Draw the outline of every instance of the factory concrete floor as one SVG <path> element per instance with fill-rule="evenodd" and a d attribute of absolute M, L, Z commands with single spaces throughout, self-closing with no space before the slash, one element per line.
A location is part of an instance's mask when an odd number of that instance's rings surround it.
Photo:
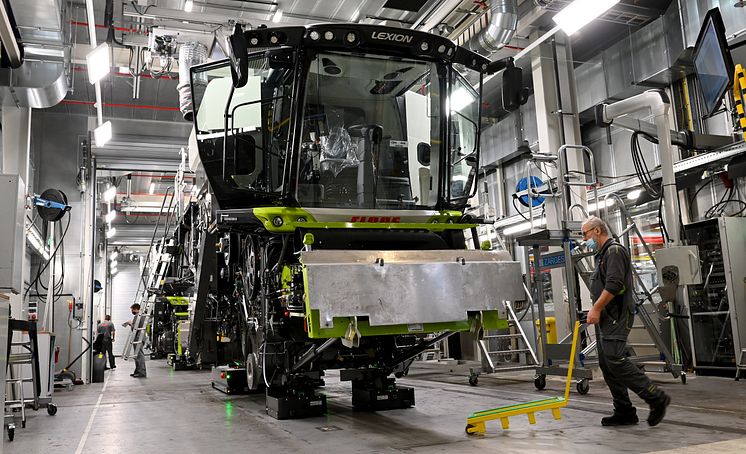
<path fill-rule="evenodd" d="M 106 372 L 106 382 L 56 392 L 54 398 L 60 410 L 52 417 L 43 410 L 30 413 L 26 429 L 17 428 L 14 442 L 4 441 L 4 453 L 136 453 L 155 452 L 180 453 L 233 452 L 351 453 L 356 452 L 437 452 L 615 453 L 619 452 L 746 453 L 746 381 L 709 377 L 690 377 L 686 386 L 665 374 L 651 374 L 674 398 L 665 421 L 653 429 L 644 422 L 648 410 L 641 406 L 641 425 L 619 428 L 602 428 L 598 420 L 611 411 L 610 396 L 602 381 L 592 381 L 589 394 L 582 396 L 574 392 L 560 422 L 553 420 L 549 414 L 537 414 L 537 425 L 530 426 L 525 417 L 512 418 L 510 430 L 502 430 L 497 422 L 489 424 L 486 436 L 467 436 L 464 432 L 466 416 L 472 411 L 562 394 L 563 380 L 551 378 L 545 391 L 535 392 L 531 373 L 480 377 L 478 388 L 469 386 L 465 375 L 448 373 L 447 366 L 414 365 L 408 377 L 399 382 L 416 387 L 415 408 L 377 413 L 353 412 L 349 383 L 340 383 L 336 373 L 329 373 L 325 390 L 329 398 L 329 413 L 324 417 L 301 420 L 278 421 L 266 416 L 262 396 L 227 396 L 209 387 L 209 371 L 171 371 L 163 361 L 148 361 L 148 379 L 130 378 L 133 363 L 121 361 L 117 370 Z"/>

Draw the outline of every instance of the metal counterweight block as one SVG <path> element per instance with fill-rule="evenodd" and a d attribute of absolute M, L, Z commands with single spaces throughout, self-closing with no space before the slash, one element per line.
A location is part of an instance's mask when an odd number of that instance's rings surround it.
<path fill-rule="evenodd" d="M 316 394 L 312 392 L 308 395 L 286 396 L 273 396 L 268 392 L 266 396 L 266 410 L 268 415 L 280 420 L 323 416 L 327 411 L 327 400 L 325 395 L 320 394 Z"/>

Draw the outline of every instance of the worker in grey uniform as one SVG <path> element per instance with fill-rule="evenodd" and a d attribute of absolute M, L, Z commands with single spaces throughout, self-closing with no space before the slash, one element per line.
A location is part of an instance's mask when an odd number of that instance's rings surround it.
<path fill-rule="evenodd" d="M 584 221 L 581 228 L 586 247 L 594 251 L 595 269 L 591 277 L 591 295 L 594 303 L 587 316 L 587 323 L 596 324 L 597 348 L 600 367 L 605 381 L 613 397 L 614 412 L 612 416 L 602 418 L 601 423 L 605 426 L 633 425 L 639 422 L 635 408 L 629 398 L 628 389 L 632 390 L 650 406 L 650 412 L 647 420 L 650 427 L 661 423 L 671 398 L 658 387 L 634 364 L 627 358 L 627 339 L 634 321 L 635 303 L 633 292 L 632 265 L 629 251 L 617 241 L 609 237 L 609 228 L 603 220 L 592 215 Z"/>
<path fill-rule="evenodd" d="M 134 373 L 130 374 L 133 377 L 144 378 L 147 376 L 145 362 L 145 357 L 142 346 L 140 346 L 138 353 L 135 358 L 135 369 Z M 130 306 L 132 315 L 134 316 L 132 320 L 124 323 L 123 326 L 130 326 L 133 330 L 136 329 L 135 324 L 136 319 L 140 328 L 144 323 L 146 319 L 137 317 L 140 311 L 140 304 L 135 303 Z M 143 341 L 145 334 L 142 330 L 135 334 L 134 341 Z"/>
<path fill-rule="evenodd" d="M 110 369 L 116 369 L 115 360 L 113 353 L 113 343 L 115 339 L 115 329 L 114 325 L 111 321 L 111 316 L 107 314 L 104 321 L 99 323 L 97 327 L 97 334 L 102 336 L 102 349 L 108 357 L 108 360 L 110 365 Z"/>

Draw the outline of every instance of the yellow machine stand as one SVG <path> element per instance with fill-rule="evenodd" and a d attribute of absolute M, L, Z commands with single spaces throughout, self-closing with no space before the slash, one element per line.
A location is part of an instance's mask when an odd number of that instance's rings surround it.
<path fill-rule="evenodd" d="M 576 354 L 577 345 L 579 334 L 580 322 L 576 322 L 574 330 L 564 396 L 499 407 L 492 409 L 474 413 L 467 418 L 466 434 L 482 434 L 486 432 L 485 422 L 499 419 L 503 429 L 509 429 L 509 417 L 526 414 L 530 424 L 535 424 L 536 420 L 535 413 L 543 411 L 551 411 L 553 417 L 557 420 L 561 419 L 560 409 L 568 405 L 573 370 Z"/>

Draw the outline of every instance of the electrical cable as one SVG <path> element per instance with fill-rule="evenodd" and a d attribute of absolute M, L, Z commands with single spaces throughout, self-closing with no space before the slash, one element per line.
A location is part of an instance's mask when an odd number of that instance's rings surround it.
<path fill-rule="evenodd" d="M 151 8 L 156 5 L 150 5 L 146 6 L 144 11 L 140 11 L 137 5 L 134 1 L 131 1 L 130 3 L 134 10 L 141 16 L 142 16 L 146 15 L 150 8 Z"/>
<path fill-rule="evenodd" d="M 666 244 L 670 238 L 664 222 L 662 214 L 663 200 L 663 193 L 661 192 L 659 196 L 658 215 L 658 219 L 661 230 L 661 234 L 664 244 Z"/>
<path fill-rule="evenodd" d="M 66 237 L 70 224 L 71 217 L 70 212 L 67 212 L 67 224 L 63 233 L 55 249 L 46 262 L 43 267 L 38 270 L 35 278 L 29 285 L 25 291 L 22 300 L 25 301 L 31 288 L 36 286 L 43 272 L 47 269 L 54 259 L 54 258 L 64 242 L 64 238 Z"/>
<path fill-rule="evenodd" d="M 650 175 L 650 170 L 644 157 L 640 147 L 639 138 L 641 136 L 651 143 L 658 145 L 658 140 L 648 134 L 636 130 L 631 137 L 631 145 L 632 157 L 636 175 L 637 175 L 645 191 L 654 198 L 658 198 L 662 193 L 662 188 L 660 184 L 656 185 Z"/>

